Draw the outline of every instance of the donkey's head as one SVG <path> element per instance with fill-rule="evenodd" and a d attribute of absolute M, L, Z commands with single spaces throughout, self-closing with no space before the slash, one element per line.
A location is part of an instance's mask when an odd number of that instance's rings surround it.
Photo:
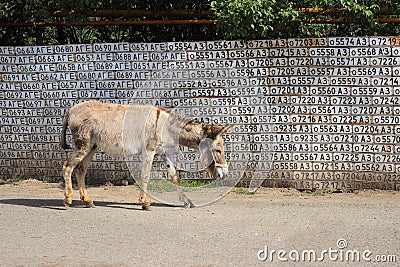
<path fill-rule="evenodd" d="M 224 150 L 222 135 L 223 135 L 234 125 L 225 125 L 227 126 L 205 124 L 203 126 L 203 137 L 199 144 L 199 148 L 201 155 L 200 157 L 202 162 L 203 166 L 207 167 L 209 174 L 213 177 L 223 179 L 228 173 L 228 164 L 225 157 Z"/>

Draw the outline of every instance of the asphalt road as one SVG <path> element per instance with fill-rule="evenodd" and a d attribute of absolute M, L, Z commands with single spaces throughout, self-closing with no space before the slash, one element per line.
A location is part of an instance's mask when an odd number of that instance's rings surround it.
<path fill-rule="evenodd" d="M 149 212 L 143 211 L 137 202 L 138 190 L 135 186 L 89 188 L 89 193 L 95 200 L 96 208 L 85 208 L 76 195 L 74 204 L 66 211 L 62 204 L 62 187 L 58 184 L 47 184 L 35 181 L 27 181 L 16 184 L 0 185 L 0 266 L 231 266 L 338 266 L 342 265 L 361 266 L 400 266 L 400 192 L 365 191 L 354 194 L 308 194 L 286 189 L 264 189 L 253 195 L 231 193 L 212 204 L 197 208 L 187 209 L 155 203 Z"/>

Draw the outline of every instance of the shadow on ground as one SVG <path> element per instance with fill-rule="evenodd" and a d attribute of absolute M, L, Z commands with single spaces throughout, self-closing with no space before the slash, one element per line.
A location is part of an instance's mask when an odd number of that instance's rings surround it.
<path fill-rule="evenodd" d="M 0 204 L 20 206 L 30 207 L 51 209 L 56 210 L 66 210 L 63 203 L 62 199 L 30 199 L 0 199 Z M 99 201 L 95 201 L 94 203 L 96 207 L 102 207 L 122 209 L 135 210 L 142 210 L 142 204 L 138 203 L 125 203 L 115 202 Z M 69 208 L 86 208 L 85 203 L 75 200 Z M 177 206 L 160 203 L 151 203 L 151 206 L 156 207 L 180 207 L 182 206 Z"/>

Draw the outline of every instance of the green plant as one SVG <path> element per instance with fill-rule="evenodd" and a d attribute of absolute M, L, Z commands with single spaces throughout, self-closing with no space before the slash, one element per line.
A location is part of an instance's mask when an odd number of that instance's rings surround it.
<path fill-rule="evenodd" d="M 201 180 L 182 180 L 180 184 L 181 184 L 182 187 L 191 188 L 213 188 L 217 187 L 221 185 L 221 183 L 217 181 Z"/>
<path fill-rule="evenodd" d="M 325 196 L 326 192 L 325 190 L 315 190 L 312 194 L 312 196 L 316 197 L 319 196 Z"/>
<path fill-rule="evenodd" d="M 7 1 L 0 1 L 0 24 L 7 24 L 42 23 L 55 24 L 54 26 L 28 25 L 24 27 L 0 27 L 0 44 L 5 45 L 48 45 L 83 43 L 133 42 L 186 41 L 212 39 L 217 37 L 214 25 L 162 25 L 139 25 L 129 26 L 123 25 L 113 26 L 109 25 L 99 26 L 84 26 L 79 24 L 86 22 L 137 20 L 154 20 L 199 19 L 200 11 L 209 10 L 209 0 L 167 1 L 162 0 L 150 1 L 128 0 L 101 0 L 97 1 L 81 0 L 68 1 L 48 0 L 11 0 Z M 107 16 L 94 16 L 95 12 L 102 11 L 126 10 L 151 11 L 151 16 L 127 16 L 123 14 Z M 163 16 L 160 11 L 167 10 L 183 10 L 191 11 L 192 16 Z"/>
<path fill-rule="evenodd" d="M 169 180 L 163 179 L 159 179 L 155 180 L 150 180 L 148 184 L 148 190 L 151 191 L 159 193 L 166 192 L 171 192 L 176 190 L 176 186 Z"/>
<path fill-rule="evenodd" d="M 251 195 L 253 195 L 257 192 L 253 191 L 249 191 L 249 189 L 248 188 L 238 187 L 236 188 L 234 188 L 233 191 L 234 192 L 238 194 Z"/>
<path fill-rule="evenodd" d="M 381 0 L 305 0 L 301 1 L 275 0 L 219 0 L 175 1 L 159 0 L 155 1 L 121 0 L 101 0 L 97 1 L 81 0 L 69 1 L 47 0 L 10 0 L 0 2 L 0 24 L 27 23 L 40 22 L 57 24 L 53 26 L 42 26 L 38 25 L 23 27 L 0 27 L 0 44 L 5 45 L 48 45 L 79 43 L 140 42 L 188 41 L 203 40 L 232 39 L 242 39 L 301 38 L 305 37 L 379 35 L 400 35 L 400 27 L 393 27 L 386 23 L 378 23 L 377 19 L 383 16 L 380 12 L 384 7 L 389 9 L 392 15 L 383 15 L 387 17 L 397 17 L 400 13 L 400 6 L 395 1 Z M 168 25 L 161 23 L 157 25 L 140 25 L 130 26 L 122 25 L 86 26 L 78 25 L 83 22 L 138 20 L 179 20 L 182 19 L 217 19 L 217 26 L 213 24 L 202 25 L 192 24 Z M 128 16 L 122 15 L 109 17 L 92 15 L 99 10 L 111 11 L 116 10 L 143 10 L 152 12 L 149 16 Z M 190 16 L 163 16 L 161 11 L 169 11 L 180 10 L 186 10 L 190 12 Z M 330 24 L 318 22 L 318 20 L 331 21 L 336 19 L 339 23 Z M 210 10 L 214 13 L 206 16 L 198 15 L 203 11 Z M 308 8 L 315 8 L 312 12 L 304 10 Z"/>
<path fill-rule="evenodd" d="M 389 8 L 394 15 L 399 14 L 399 7 L 395 2 L 383 0 L 378 1 L 366 0 L 343 0 L 335 1 L 329 0 L 281 1 L 273 0 L 269 1 L 259 0 L 227 0 L 225 1 L 211 1 L 211 9 L 213 10 L 218 21 L 218 28 L 229 38 L 243 38 L 247 39 L 264 38 L 297 38 L 302 37 L 339 36 L 372 35 L 376 34 L 385 35 L 389 35 L 398 33 L 397 27 L 387 27 L 387 25 L 378 23 L 377 19 L 381 14 L 379 13 L 382 8 Z M 332 21 L 335 20 L 340 23 L 327 24 L 318 21 Z"/>

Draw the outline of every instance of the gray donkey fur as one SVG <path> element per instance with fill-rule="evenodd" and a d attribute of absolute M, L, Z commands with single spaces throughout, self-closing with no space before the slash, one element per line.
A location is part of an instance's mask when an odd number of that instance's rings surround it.
<path fill-rule="evenodd" d="M 204 124 L 192 119 L 185 118 L 165 108 L 148 105 L 126 105 L 103 103 L 96 101 L 88 101 L 72 106 L 64 116 L 61 140 L 61 148 L 69 149 L 66 139 L 66 133 L 68 125 L 75 144 L 73 153 L 63 164 L 63 175 L 65 182 L 65 196 L 64 203 L 67 208 L 72 202 L 72 189 L 71 174 L 75 170 L 80 196 L 88 207 L 94 207 L 93 202 L 89 197 L 85 188 L 85 177 L 87 169 L 90 164 L 97 149 L 101 149 L 106 153 L 115 157 L 128 157 L 134 155 L 142 155 L 141 172 L 141 188 L 140 201 L 143 205 L 143 209 L 148 210 L 151 202 L 147 199 L 147 185 L 149 180 L 152 163 L 156 154 L 163 155 L 167 154 L 165 158 L 167 162 L 168 170 L 173 182 L 177 187 L 180 199 L 186 207 L 192 207 L 193 203 L 182 191 L 179 185 L 179 178 L 173 163 L 168 157 L 168 153 L 180 145 L 200 150 L 202 161 L 207 163 L 207 170 L 213 177 L 217 176 L 223 178 L 227 175 L 228 167 L 225 157 L 222 137 L 232 125 L 225 126 L 210 124 Z"/>

